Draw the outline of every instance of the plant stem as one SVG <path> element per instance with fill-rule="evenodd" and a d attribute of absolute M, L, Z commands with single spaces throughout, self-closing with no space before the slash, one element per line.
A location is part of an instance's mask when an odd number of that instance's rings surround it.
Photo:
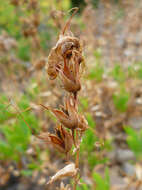
<path fill-rule="evenodd" d="M 76 168 L 79 168 L 79 154 L 80 150 L 79 141 L 78 136 L 79 138 L 78 131 L 76 129 L 76 141 L 77 147 L 76 160 L 75 162 Z"/>
<path fill-rule="evenodd" d="M 75 166 L 77 170 L 79 167 L 79 157 L 80 149 L 79 136 L 77 129 L 76 131 L 76 143 L 77 147 L 75 148 L 77 148 L 76 155 Z M 74 178 L 74 183 L 73 190 L 77 190 L 76 189 L 78 182 L 78 171 Z"/>

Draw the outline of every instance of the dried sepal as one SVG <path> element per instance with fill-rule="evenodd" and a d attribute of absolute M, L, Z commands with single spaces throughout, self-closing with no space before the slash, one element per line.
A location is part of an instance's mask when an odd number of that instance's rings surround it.
<path fill-rule="evenodd" d="M 73 142 L 72 136 L 69 131 L 65 130 L 61 125 L 58 125 L 55 129 L 56 134 L 46 133 L 44 133 L 40 135 L 39 134 L 39 138 L 45 141 L 45 143 L 46 143 L 53 146 L 55 149 L 62 153 L 66 153 L 66 154 L 71 150 Z"/>
<path fill-rule="evenodd" d="M 61 124 L 70 129 L 73 130 L 77 128 L 81 130 L 81 131 L 85 131 L 88 127 L 88 125 L 87 121 L 84 116 L 78 113 L 77 105 L 76 101 L 73 96 L 69 95 L 71 96 L 66 97 L 65 101 L 65 105 L 64 106 L 63 105 L 61 110 L 50 108 L 48 108 L 55 116 Z"/>
<path fill-rule="evenodd" d="M 70 60 L 69 61 L 65 59 L 64 60 L 64 65 L 63 69 L 59 69 L 59 77 L 62 83 L 63 88 L 67 91 L 71 93 L 76 93 L 81 89 L 80 76 L 79 68 L 80 66 L 80 62 L 79 58 L 74 55 L 74 57 Z"/>
<path fill-rule="evenodd" d="M 53 47 L 48 57 L 48 61 L 45 68 L 49 77 L 50 80 L 52 80 L 56 78 L 57 77 L 59 68 L 61 68 L 63 65 L 63 58 L 61 56 L 57 55 L 55 46 L 54 49 Z"/>
<path fill-rule="evenodd" d="M 44 141 L 47 145 L 51 145 L 57 150 L 62 153 L 64 153 L 64 147 L 62 142 L 56 135 L 48 133 L 43 133 L 39 135 L 38 138 L 43 139 L 41 140 L 45 140 Z"/>
<path fill-rule="evenodd" d="M 50 110 L 56 117 L 59 121 L 61 123 L 66 127 L 70 129 L 74 129 L 77 128 L 78 120 L 78 116 L 77 111 L 75 105 L 75 101 L 73 97 L 71 96 L 69 96 L 69 97 L 65 99 L 65 105 L 62 110 L 54 109 L 50 108 Z"/>
<path fill-rule="evenodd" d="M 65 166 L 65 167 L 60 170 L 53 176 L 51 178 L 47 184 L 51 184 L 56 181 L 56 180 L 61 179 L 65 177 L 74 177 L 77 173 L 78 172 L 77 168 L 76 168 L 74 163 L 71 163 Z"/>
<path fill-rule="evenodd" d="M 81 129 L 79 130 L 84 131 L 88 129 L 89 128 L 88 123 L 85 117 L 83 116 L 85 115 L 80 114 L 78 117 L 78 129 Z"/>

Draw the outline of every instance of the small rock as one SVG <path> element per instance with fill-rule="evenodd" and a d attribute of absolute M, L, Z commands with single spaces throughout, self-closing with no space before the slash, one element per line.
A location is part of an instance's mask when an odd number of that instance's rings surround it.
<path fill-rule="evenodd" d="M 135 167 L 131 164 L 127 162 L 125 162 L 122 167 L 123 171 L 129 176 L 133 176 L 135 173 Z"/>
<path fill-rule="evenodd" d="M 127 149 L 117 149 L 116 152 L 116 157 L 117 161 L 121 162 L 121 163 L 125 162 L 129 160 L 135 160 L 135 157 L 133 152 Z"/>
<path fill-rule="evenodd" d="M 122 190 L 123 189 L 124 190 L 125 189 L 127 185 L 124 179 L 124 177 L 123 177 L 118 174 L 119 168 L 114 166 L 114 167 L 109 170 L 110 180 L 111 187 L 115 188 L 113 189 Z"/>
<path fill-rule="evenodd" d="M 129 125 L 135 129 L 138 129 L 136 130 L 141 129 L 142 125 L 142 117 L 133 117 L 129 119 L 128 124 Z"/>

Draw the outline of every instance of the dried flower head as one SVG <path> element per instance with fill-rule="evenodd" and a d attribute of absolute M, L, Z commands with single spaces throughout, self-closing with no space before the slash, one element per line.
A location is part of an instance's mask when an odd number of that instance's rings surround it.
<path fill-rule="evenodd" d="M 56 44 L 55 47 L 53 47 L 48 57 L 48 62 L 46 66 L 46 69 L 50 79 L 55 79 L 58 75 L 59 69 L 62 70 L 60 69 L 64 68 L 65 60 L 67 59 L 68 61 L 71 60 L 72 56 L 74 51 L 78 52 L 78 61 L 81 63 L 83 60 L 82 51 L 82 47 L 79 39 L 73 36 L 73 35 L 70 31 L 66 32 L 70 24 L 71 20 L 73 16 L 76 12 L 79 9 L 75 9 L 75 10 L 68 22 L 66 24 L 63 30 L 59 36 L 59 39 Z"/>

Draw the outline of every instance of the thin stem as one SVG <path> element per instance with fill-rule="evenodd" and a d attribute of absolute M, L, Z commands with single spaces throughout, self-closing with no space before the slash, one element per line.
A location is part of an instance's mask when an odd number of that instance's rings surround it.
<path fill-rule="evenodd" d="M 77 147 L 75 137 L 75 129 L 72 129 L 72 132 L 73 142 L 75 146 L 76 147 Z"/>
<path fill-rule="evenodd" d="M 80 149 L 79 136 L 77 129 L 76 131 L 76 140 L 77 148 L 76 155 L 75 166 L 77 170 L 79 167 L 79 157 Z M 77 190 L 76 189 L 78 182 L 78 171 L 74 178 L 74 183 L 73 190 Z"/>
<path fill-rule="evenodd" d="M 76 142 L 77 146 L 76 159 L 75 164 L 77 169 L 78 167 L 79 169 L 79 155 L 80 151 L 79 140 L 79 135 L 77 129 L 76 132 Z"/>

